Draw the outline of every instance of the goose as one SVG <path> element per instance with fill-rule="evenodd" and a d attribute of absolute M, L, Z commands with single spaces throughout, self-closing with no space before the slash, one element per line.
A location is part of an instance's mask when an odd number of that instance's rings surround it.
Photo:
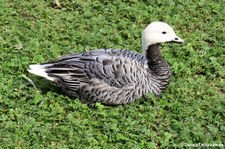
<path fill-rule="evenodd" d="M 69 95 L 81 99 L 79 100 L 88 104 L 99 102 L 108 105 L 117 105 L 130 103 L 144 96 L 148 93 L 152 93 L 155 97 L 161 96 L 168 86 L 171 79 L 171 70 L 170 66 L 162 57 L 160 53 L 160 44 L 165 42 L 178 43 L 184 43 L 184 40 L 177 36 L 171 26 L 163 22 L 153 22 L 147 26 L 142 33 L 142 44 L 143 54 L 128 50 L 120 49 L 99 49 L 77 54 L 67 55 L 51 62 L 40 64 L 34 64 L 30 65 L 28 71 L 35 75 L 43 77 L 48 80 L 53 82 Z"/>

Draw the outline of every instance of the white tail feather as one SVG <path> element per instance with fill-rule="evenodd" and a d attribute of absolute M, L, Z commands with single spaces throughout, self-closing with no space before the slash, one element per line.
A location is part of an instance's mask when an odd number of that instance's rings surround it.
<path fill-rule="evenodd" d="M 36 75 L 46 78 L 47 80 L 54 81 L 55 79 L 51 77 L 50 78 L 46 72 L 46 71 L 45 67 L 48 65 L 43 65 L 35 64 L 33 65 L 29 65 L 29 67 L 28 72 L 29 72 Z"/>

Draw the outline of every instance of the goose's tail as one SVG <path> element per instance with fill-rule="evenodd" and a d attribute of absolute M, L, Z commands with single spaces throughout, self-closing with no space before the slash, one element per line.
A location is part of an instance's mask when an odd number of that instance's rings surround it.
<path fill-rule="evenodd" d="M 44 65 L 38 64 L 32 64 L 34 65 L 29 65 L 29 67 L 28 72 L 29 72 L 38 76 L 40 76 L 46 78 L 46 79 L 51 81 L 55 81 L 55 78 L 48 75 L 47 71 L 46 73 L 48 67 L 53 65 L 51 64 L 42 64 Z"/>

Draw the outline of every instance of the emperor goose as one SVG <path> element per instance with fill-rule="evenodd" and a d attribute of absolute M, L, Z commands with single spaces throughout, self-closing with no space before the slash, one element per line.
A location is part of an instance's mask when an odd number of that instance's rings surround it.
<path fill-rule="evenodd" d="M 99 102 L 110 105 L 126 104 L 132 102 L 150 92 L 156 96 L 158 96 L 162 94 L 168 86 L 171 76 L 171 72 L 170 65 L 161 57 L 160 50 L 160 43 L 168 42 L 177 43 L 183 43 L 184 41 L 176 35 L 171 26 L 162 22 L 153 22 L 145 28 L 142 34 L 142 47 L 145 53 L 143 54 L 132 51 L 120 49 L 99 49 L 77 54 L 67 55 L 55 61 L 42 64 L 38 64 L 30 65 L 28 71 L 33 74 L 43 77 L 46 79 L 56 83 L 64 91 L 70 95 L 77 97 L 82 101 L 86 103 L 90 103 Z"/>

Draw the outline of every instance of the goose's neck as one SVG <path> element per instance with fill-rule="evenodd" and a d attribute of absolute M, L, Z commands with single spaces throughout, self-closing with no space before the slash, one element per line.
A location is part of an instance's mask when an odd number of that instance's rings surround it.
<path fill-rule="evenodd" d="M 166 63 L 163 59 L 160 53 L 160 45 L 158 44 L 152 44 L 154 45 L 150 45 L 147 50 L 146 53 L 146 57 L 148 60 L 148 66 L 152 66 L 159 65 L 165 63 Z"/>
<path fill-rule="evenodd" d="M 165 91 L 165 90 L 168 86 L 171 76 L 171 72 L 170 65 L 164 60 L 163 59 L 160 53 L 160 45 L 158 44 L 154 44 L 149 46 L 146 52 L 146 57 L 148 61 L 148 67 L 150 71 L 151 75 L 149 75 L 149 80 L 153 79 L 152 78 L 152 74 L 154 76 L 156 76 L 152 82 L 154 85 L 151 84 L 150 89 L 151 92 L 158 96 L 159 95 L 163 92 Z M 156 78 L 157 80 L 157 81 L 155 80 Z"/>

